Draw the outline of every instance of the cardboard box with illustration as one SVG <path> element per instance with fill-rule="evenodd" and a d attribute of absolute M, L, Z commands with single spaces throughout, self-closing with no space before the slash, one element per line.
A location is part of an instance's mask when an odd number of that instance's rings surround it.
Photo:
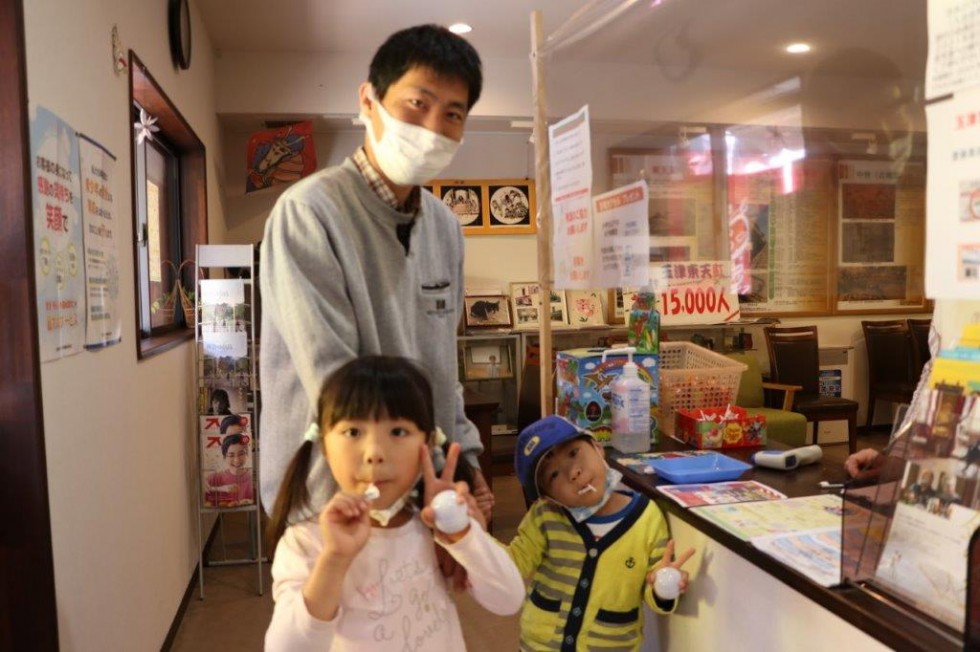
<path fill-rule="evenodd" d="M 556 356 L 556 413 L 568 419 L 580 427 L 589 430 L 602 443 L 608 445 L 611 437 L 611 384 L 618 379 L 627 360 L 627 354 L 610 355 L 603 363 L 603 348 L 584 348 L 559 351 Z M 651 442 L 656 442 L 659 422 L 659 354 L 635 353 L 632 360 L 637 364 L 639 377 L 650 385 Z"/>

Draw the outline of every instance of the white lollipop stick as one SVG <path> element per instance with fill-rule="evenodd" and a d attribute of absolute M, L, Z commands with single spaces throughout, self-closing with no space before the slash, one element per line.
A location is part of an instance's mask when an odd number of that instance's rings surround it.
<path fill-rule="evenodd" d="M 674 600 L 680 595 L 680 583 L 682 576 L 680 571 L 673 567 L 663 567 L 656 572 L 653 589 L 656 596 L 663 600 Z"/>
<path fill-rule="evenodd" d="M 373 501 L 380 497 L 380 491 L 377 486 L 372 483 L 366 489 L 363 494 L 364 498 L 369 501 Z"/>
<path fill-rule="evenodd" d="M 470 518 L 466 504 L 457 502 L 457 492 L 449 489 L 441 492 L 432 499 L 431 506 L 435 514 L 435 526 L 442 532 L 448 534 L 455 534 L 464 530 L 469 524 Z"/>
<path fill-rule="evenodd" d="M 588 484 L 578 491 L 578 495 L 582 495 L 593 492 L 597 492 L 597 490 L 592 484 Z"/>

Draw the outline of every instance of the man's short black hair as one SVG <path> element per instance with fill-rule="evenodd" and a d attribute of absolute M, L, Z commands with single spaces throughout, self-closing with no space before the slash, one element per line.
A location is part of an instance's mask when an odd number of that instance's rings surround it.
<path fill-rule="evenodd" d="M 410 69 L 416 67 L 428 68 L 438 75 L 450 79 L 458 79 L 467 85 L 468 91 L 467 111 L 477 102 L 482 90 L 482 69 L 479 55 L 467 40 L 438 25 L 429 24 L 408 28 L 392 34 L 376 52 L 370 64 L 368 80 L 374 88 L 378 99 L 383 99 L 389 86 L 397 81 Z"/>

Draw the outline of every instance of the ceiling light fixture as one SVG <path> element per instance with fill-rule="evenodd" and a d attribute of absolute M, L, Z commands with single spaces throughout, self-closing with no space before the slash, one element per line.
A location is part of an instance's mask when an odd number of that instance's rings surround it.
<path fill-rule="evenodd" d="M 448 28 L 450 32 L 460 35 L 468 33 L 472 31 L 472 27 L 468 24 L 460 22 L 450 25 Z"/>
<path fill-rule="evenodd" d="M 785 48 L 786 52 L 793 54 L 800 54 L 809 52 L 811 50 L 811 46 L 809 44 L 801 42 L 793 43 L 789 45 Z"/>

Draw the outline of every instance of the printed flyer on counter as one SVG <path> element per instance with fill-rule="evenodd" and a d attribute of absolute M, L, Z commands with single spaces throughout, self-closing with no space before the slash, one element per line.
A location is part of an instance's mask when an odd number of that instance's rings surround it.
<path fill-rule="evenodd" d="M 659 491 L 679 504 L 683 507 L 697 507 L 709 505 L 721 505 L 731 503 L 740 503 L 754 501 L 770 501 L 787 499 L 786 495 L 756 481 L 734 481 L 725 482 L 679 485 L 665 485 L 657 487 Z"/>
<path fill-rule="evenodd" d="M 841 496 L 828 494 L 776 500 L 724 505 L 713 505 L 692 508 L 692 512 L 744 540 L 750 540 L 758 536 L 799 532 L 828 527 L 840 527 L 844 508 Z"/>
<path fill-rule="evenodd" d="M 829 587 L 841 584 L 841 530 L 839 524 L 837 526 L 798 532 L 758 536 L 751 539 L 752 545 L 822 586 Z"/>

